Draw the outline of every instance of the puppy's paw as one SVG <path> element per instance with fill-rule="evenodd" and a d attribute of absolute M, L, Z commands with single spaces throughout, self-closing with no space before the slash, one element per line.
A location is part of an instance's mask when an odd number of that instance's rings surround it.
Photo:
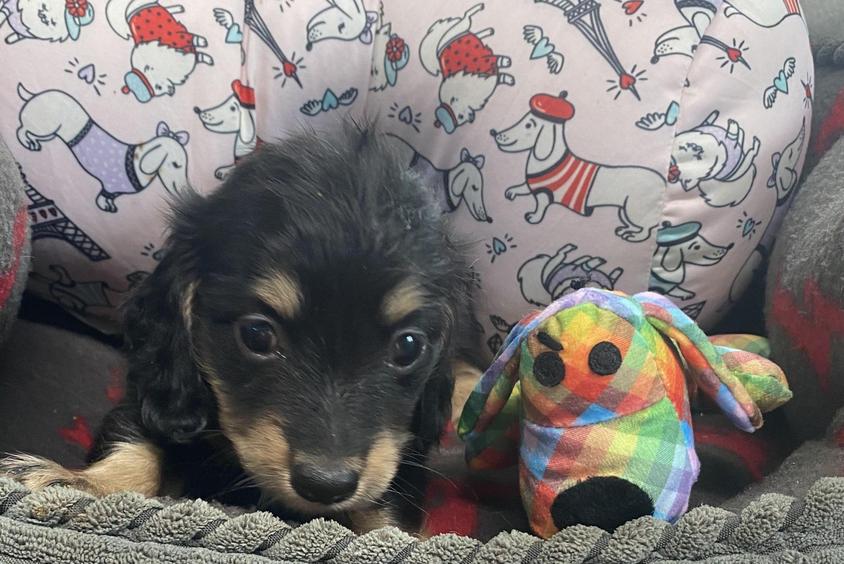
<path fill-rule="evenodd" d="M 50 460 L 32 455 L 21 454 L 10 456 L 0 460 L 0 475 L 10 477 L 20 482 L 28 488 L 33 491 L 56 485 L 64 485 L 79 486 L 79 480 L 75 473 Z"/>
<path fill-rule="evenodd" d="M 348 512 L 348 523 L 350 527 L 356 534 L 361 535 L 373 530 L 390 526 L 397 526 L 398 522 L 393 512 L 393 508 L 386 506 L 380 506 Z"/>

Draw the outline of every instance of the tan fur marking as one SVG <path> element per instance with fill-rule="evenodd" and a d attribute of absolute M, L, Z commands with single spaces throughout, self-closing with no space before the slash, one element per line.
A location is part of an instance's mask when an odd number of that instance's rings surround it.
<path fill-rule="evenodd" d="M 181 296 L 180 309 L 187 332 L 190 335 L 192 328 L 194 309 L 194 304 L 198 283 L 196 280 L 188 284 L 183 295 Z"/>
<path fill-rule="evenodd" d="M 382 303 L 382 314 L 385 321 L 389 324 L 397 323 L 410 314 L 419 309 L 425 304 L 426 298 L 424 290 L 420 287 L 416 281 L 411 278 L 401 282 L 386 294 Z"/>
<path fill-rule="evenodd" d="M 257 295 L 265 302 L 282 316 L 288 319 L 293 319 L 301 312 L 303 296 L 298 281 L 289 274 L 282 272 L 274 272 L 269 275 L 258 280 L 254 288 Z"/>
<path fill-rule="evenodd" d="M 396 526 L 397 524 L 392 508 L 384 506 L 380 507 L 375 507 L 354 511 L 348 512 L 348 519 L 352 529 L 355 533 L 360 535 L 379 528 L 391 526 Z"/>
<path fill-rule="evenodd" d="M 162 483 L 162 453 L 158 448 L 148 443 L 124 443 L 114 443 L 112 449 L 106 457 L 81 470 L 70 470 L 52 461 L 29 455 L 21 455 L 4 460 L 0 471 L 14 476 L 30 489 L 37 490 L 56 484 L 69 485 L 97 496 L 102 496 L 121 491 L 132 491 L 148 496 L 159 495 Z"/>
<path fill-rule="evenodd" d="M 452 397 L 452 408 L 451 421 L 456 425 L 460 418 L 464 406 L 472 391 L 482 375 L 482 371 L 466 362 L 460 359 L 452 361 L 452 372 L 454 379 L 454 389 Z"/>
<path fill-rule="evenodd" d="M 334 515 L 341 513 L 375 512 L 379 508 L 371 502 L 382 497 L 395 476 L 404 446 L 409 439 L 409 435 L 403 432 L 383 431 L 374 440 L 364 460 L 351 458 L 346 461 L 350 466 L 360 471 L 360 477 L 356 493 L 350 498 L 330 508 L 304 499 L 297 494 L 290 483 L 290 466 L 294 456 L 286 439 L 282 420 L 276 416 L 265 416 L 249 420 L 238 417 L 228 400 L 220 380 L 211 372 L 206 371 L 207 378 L 219 404 L 219 417 L 222 430 L 233 445 L 241 463 L 264 493 L 287 506 L 308 515 Z M 375 523 L 377 518 L 373 515 L 366 517 L 357 517 L 362 523 L 368 521 Z M 388 511 L 380 518 L 384 523 L 393 522 Z M 307 458 L 311 453 L 302 453 L 301 458 Z"/>

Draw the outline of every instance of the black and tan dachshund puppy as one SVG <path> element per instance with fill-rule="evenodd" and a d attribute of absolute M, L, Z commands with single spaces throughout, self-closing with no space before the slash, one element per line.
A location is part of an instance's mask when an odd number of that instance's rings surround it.
<path fill-rule="evenodd" d="M 129 489 L 149 495 L 187 495 L 268 507 L 288 518 L 330 516 L 360 531 L 390 523 L 414 527 L 414 513 L 403 509 L 417 505 L 424 486 L 426 453 L 437 443 L 451 410 L 454 371 L 467 371 L 476 340 L 471 311 L 471 272 L 432 195 L 402 167 L 386 139 L 365 126 L 347 124 L 331 134 L 304 133 L 279 144 L 267 144 L 236 167 L 220 189 L 209 196 L 188 195 L 176 206 L 165 257 L 125 306 L 125 334 L 129 367 L 127 398 L 105 420 L 88 468 L 73 471 L 40 458 L 20 455 L 6 460 L 2 467 L 33 488 L 65 483 L 99 494 Z"/>

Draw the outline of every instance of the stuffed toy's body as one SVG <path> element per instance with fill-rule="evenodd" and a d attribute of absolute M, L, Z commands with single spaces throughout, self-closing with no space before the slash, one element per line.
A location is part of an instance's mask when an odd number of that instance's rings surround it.
<path fill-rule="evenodd" d="M 671 522 L 686 510 L 691 488 L 698 476 L 699 462 L 694 447 L 689 397 L 701 390 L 740 428 L 751 433 L 762 425 L 762 412 L 772 410 L 792 397 L 783 374 L 776 365 L 756 354 L 713 344 L 687 315 L 661 295 L 646 293 L 628 296 L 621 293 L 587 288 L 563 297 L 544 310 L 529 315 L 513 328 L 497 357 L 467 400 L 459 425 L 470 467 L 477 469 L 502 467 L 518 461 L 521 494 L 533 530 L 544 538 L 575 522 L 611 529 L 633 518 L 649 514 Z M 755 338 L 739 337 L 753 345 Z"/>

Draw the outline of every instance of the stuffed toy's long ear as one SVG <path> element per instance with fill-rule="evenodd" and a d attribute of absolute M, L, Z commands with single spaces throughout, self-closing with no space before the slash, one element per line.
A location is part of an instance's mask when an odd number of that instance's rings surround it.
<path fill-rule="evenodd" d="M 783 372 L 776 364 L 766 358 L 770 350 L 765 338 L 746 335 L 720 335 L 709 338 L 711 343 L 732 343 L 734 347 L 718 344 L 714 347 L 729 370 L 743 385 L 753 400 L 763 413 L 770 412 L 789 401 L 793 395 Z"/>
<path fill-rule="evenodd" d="M 513 465 L 517 462 L 519 432 L 520 390 L 518 385 L 520 353 L 521 344 L 532 327 L 530 321 L 535 318 L 535 314 L 525 318 L 512 329 L 492 364 L 478 382 L 466 401 L 458 425 L 458 434 L 466 444 L 466 457 L 469 467 L 474 469 L 497 468 Z"/>
<path fill-rule="evenodd" d="M 762 414 L 759 406 L 745 384 L 734 369 L 738 368 L 755 369 L 762 367 L 761 372 L 771 368 L 772 364 L 755 355 L 754 361 L 760 362 L 756 367 L 747 362 L 748 358 L 732 355 L 725 359 L 724 354 L 733 349 L 717 349 L 692 319 L 665 297 L 654 293 L 643 293 L 633 296 L 642 306 L 649 323 L 674 344 L 682 357 L 695 386 L 715 401 L 735 425 L 749 433 L 762 426 Z M 776 376 L 773 381 L 785 382 L 784 378 Z M 773 403 L 766 400 L 764 404 L 767 408 Z M 776 372 L 782 374 L 777 367 Z"/>

